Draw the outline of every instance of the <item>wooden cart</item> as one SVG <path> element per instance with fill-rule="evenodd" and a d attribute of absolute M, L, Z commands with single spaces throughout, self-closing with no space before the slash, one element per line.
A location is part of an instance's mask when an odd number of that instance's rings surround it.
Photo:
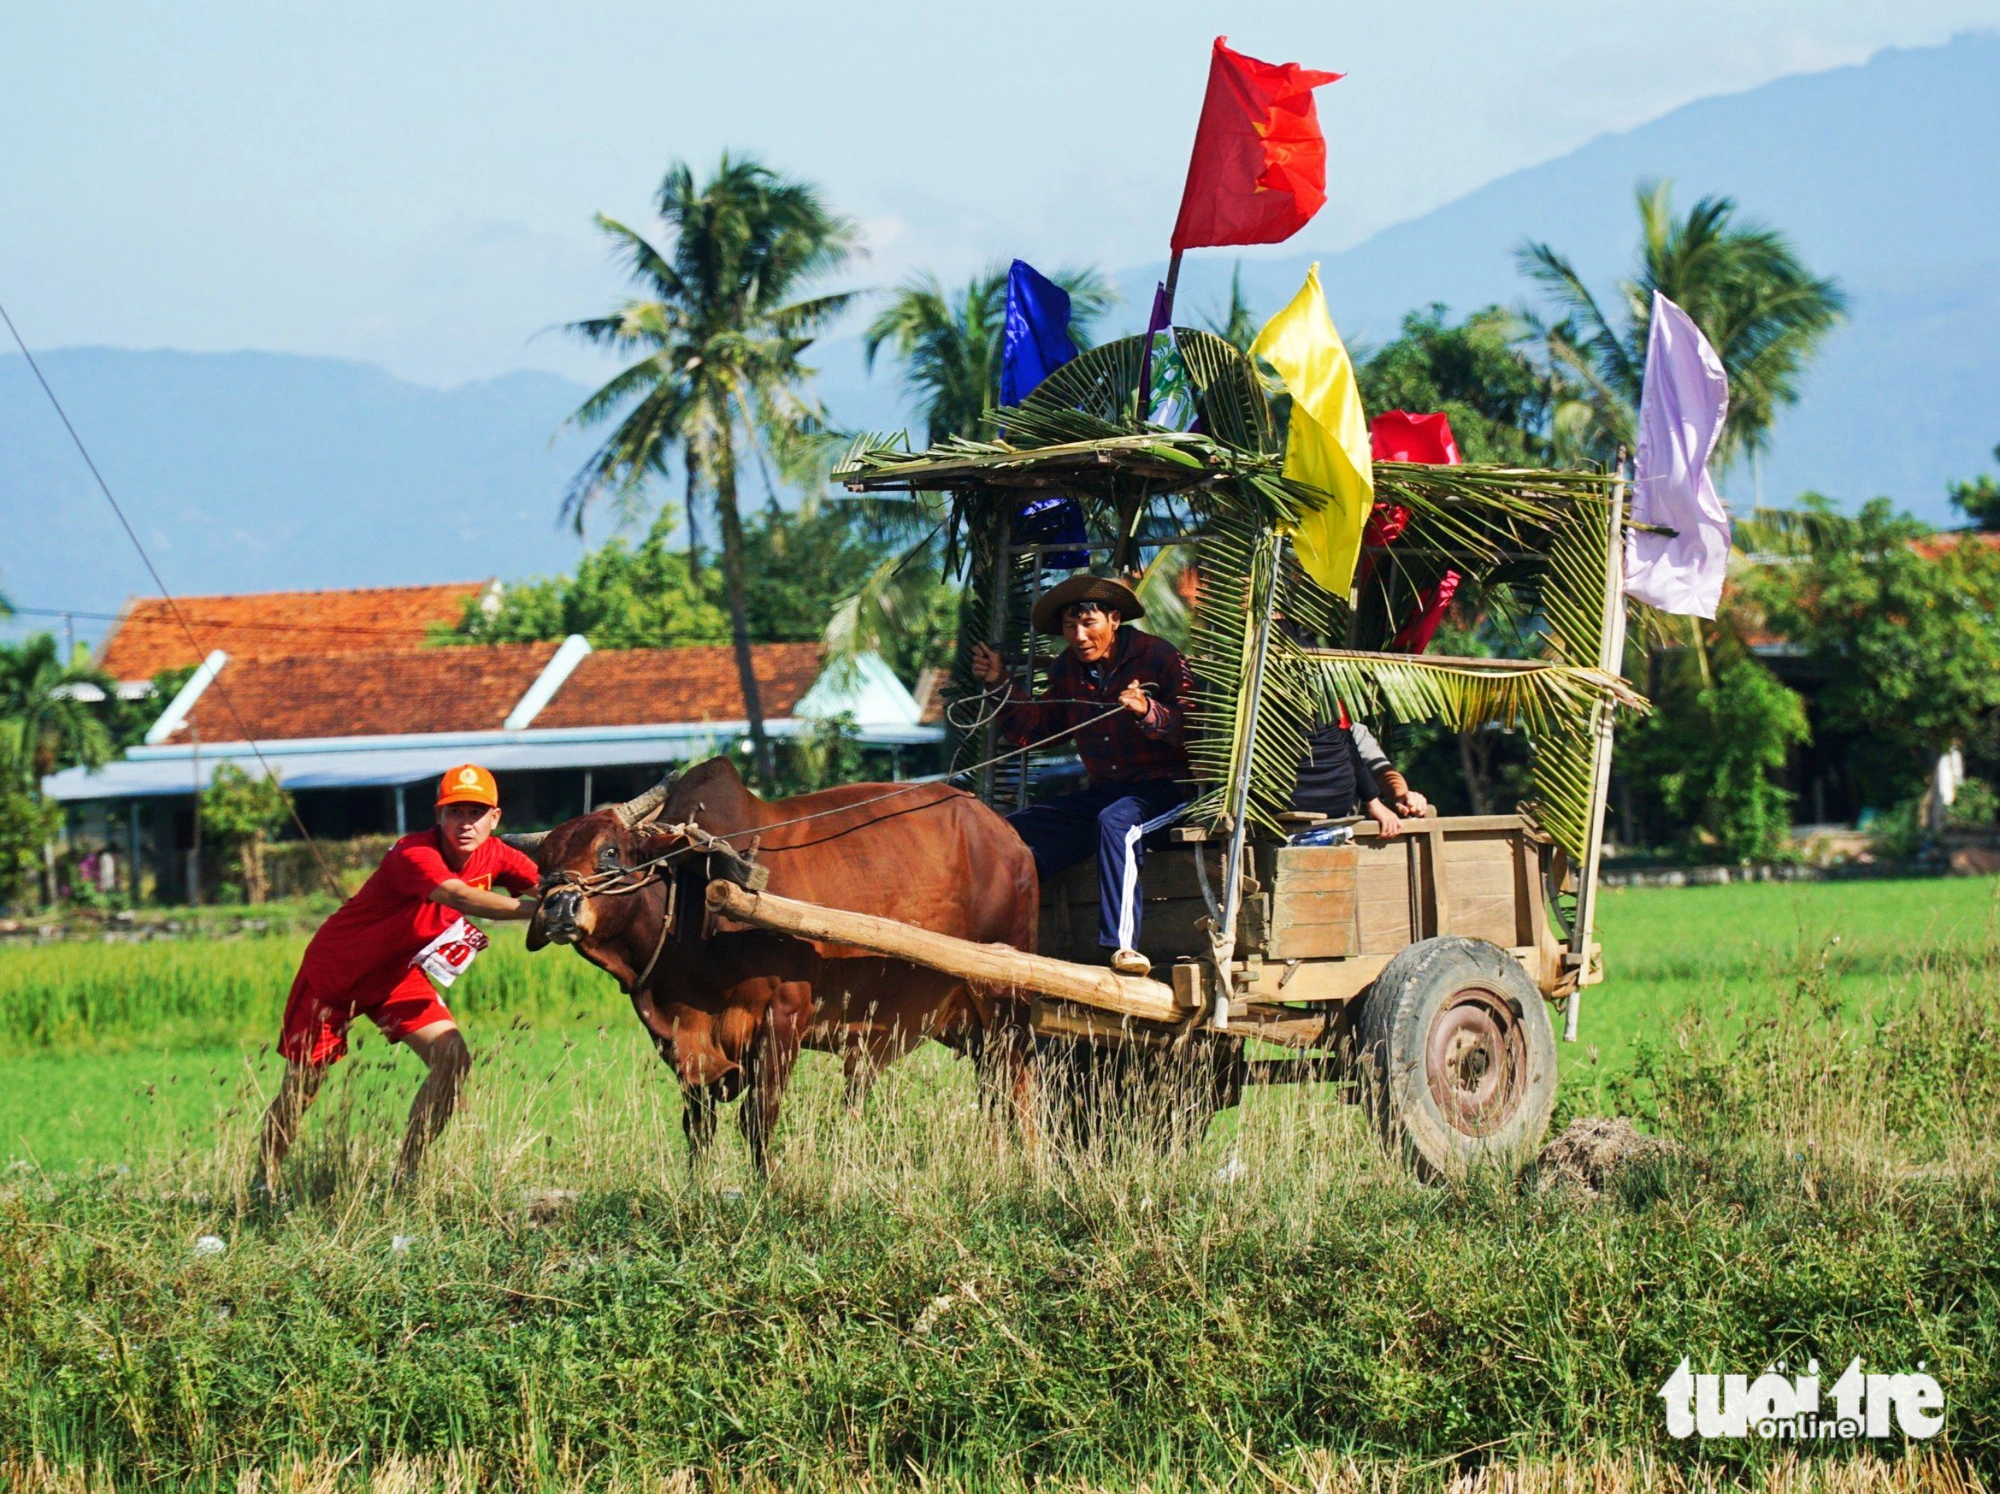
<path fill-rule="evenodd" d="M 1054 1125 L 1085 1141 L 1117 1110 L 1125 1124 L 1183 1138 L 1196 1135 L 1218 1109 L 1236 1104 L 1246 1083 L 1337 1081 L 1372 1111 L 1385 1136 L 1428 1171 L 1515 1160 L 1540 1143 L 1555 1099 L 1556 1053 L 1548 1003 L 1590 978 L 1552 924 L 1550 891 L 1563 859 L 1548 837 L 1519 815 L 1421 819 L 1395 840 L 1357 824 L 1350 845 L 1253 844 L 1227 1002 L 1217 1002 L 1205 929 L 1215 915 L 1227 844 L 1193 830 L 1149 855 L 1144 882 L 1143 943 L 1163 979 L 1116 976 L 1098 959 L 1096 868 L 1081 865 L 1044 890 L 1038 954 L 967 943 L 894 922 L 786 900 L 720 881 L 709 892 L 716 911 L 757 927 L 849 944 L 951 971 L 992 989 L 1030 996 Z M 1252 1058 L 1252 1041 L 1293 1050 L 1290 1057 Z"/>
<path fill-rule="evenodd" d="M 1548 1004 L 1583 977 L 1551 920 L 1548 887 L 1560 864 L 1552 841 L 1519 814 L 1415 820 L 1395 839 L 1383 839 L 1372 823 L 1355 824 L 1349 845 L 1309 846 L 1252 843 L 1226 1010 L 1217 1003 L 1204 936 L 1227 845 L 1193 836 L 1154 851 L 1146 864 L 1142 925 L 1146 949 L 1173 989 L 1181 1024 L 1159 1023 L 1049 996 L 1035 1002 L 1036 1031 L 1091 1045 L 1150 1040 L 1204 1053 L 1184 1105 L 1233 1104 L 1245 1082 L 1340 1081 L 1425 1168 L 1449 1171 L 1480 1160 L 1514 1160 L 1540 1143 L 1556 1096 L 1556 1050 Z M 1098 892 L 1093 868 L 1086 865 L 1044 890 L 1041 950 L 1083 963 L 1095 953 Z M 1251 1040 L 1293 1050 L 1290 1058 L 1250 1059 Z"/>
<path fill-rule="evenodd" d="M 1033 679 L 1044 650 L 1023 626 L 1058 550 L 1128 572 L 1151 550 L 1190 546 L 1204 581 L 1188 652 L 1205 689 L 1195 767 L 1204 791 L 1185 821 L 1156 837 L 1145 859 L 1141 948 L 1154 962 L 1153 979 L 1114 975 L 1097 946 L 1098 874 L 1088 863 L 1043 887 L 1038 953 L 1002 950 L 718 883 L 714 905 L 746 923 L 877 950 L 1032 997 L 1032 1022 L 1058 1120 L 1081 1135 L 1117 1118 L 1164 1135 L 1193 1136 L 1248 1083 L 1333 1079 L 1369 1108 L 1391 1146 L 1429 1171 L 1518 1162 L 1542 1141 L 1556 1095 L 1553 1004 L 1562 1003 L 1574 1039 L 1580 992 L 1603 974 L 1590 931 L 1616 706 L 1644 707 L 1622 680 L 1624 488 L 1613 474 L 1376 464 L 1377 499 L 1403 509 L 1402 541 L 1369 546 L 1350 594 L 1331 597 L 1304 579 L 1286 549 L 1302 514 L 1327 498 L 1282 476 L 1279 424 L 1249 360 L 1213 335 L 1175 328 L 1171 337 L 1200 421 L 1196 431 L 1171 431 L 1133 417 L 1146 400 L 1141 338 L 1105 345 L 1067 365 L 1005 417 L 1004 440 L 950 442 L 923 454 L 863 437 L 835 473 L 858 492 L 948 495 L 940 516 L 971 568 L 957 683 L 960 700 L 977 695 L 964 665 L 973 638 L 996 645 Z M 1385 840 L 1370 821 L 1345 827 L 1346 844 L 1292 844 L 1300 826 L 1272 791 L 1298 757 L 1301 691 L 1332 707 L 1524 727 L 1534 736 L 1539 801 L 1518 814 L 1416 819 Z M 1534 612 L 1537 658 L 1445 659 L 1383 652 L 1400 616 L 1448 568 L 1478 586 L 1505 588 Z M 1085 537 L 1046 541 L 1014 527 L 1031 499 L 1074 496 L 1089 524 Z M 1027 802 L 1033 786 L 1027 762 L 978 778 L 996 808 Z M 993 758 L 991 718 L 972 727 L 961 760 Z M 1302 647 L 1273 626 L 1280 612 L 1328 641 Z"/>

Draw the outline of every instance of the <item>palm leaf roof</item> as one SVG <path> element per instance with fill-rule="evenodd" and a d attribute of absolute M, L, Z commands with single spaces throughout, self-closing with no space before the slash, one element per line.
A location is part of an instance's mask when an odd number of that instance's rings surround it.
<path fill-rule="evenodd" d="M 1288 397 L 1269 393 L 1248 357 L 1214 334 L 1176 327 L 1171 342 L 1193 394 L 1195 429 L 1179 430 L 1135 418 L 1144 338 L 1125 338 L 1088 351 L 1056 371 L 1023 404 L 992 411 L 986 439 L 952 438 L 919 452 L 883 434 L 857 437 L 832 474 L 854 492 L 942 495 L 950 547 L 972 552 L 974 609 L 989 607 L 996 580 L 1018 590 L 1019 565 L 996 562 L 1001 523 L 1031 493 L 1069 493 L 1081 502 L 1089 535 L 1122 568 L 1150 545 L 1193 543 L 1202 586 L 1189 633 L 1189 659 L 1204 687 L 1190 756 L 1205 792 L 1196 811 L 1221 812 L 1223 787 L 1249 766 L 1249 813 L 1275 829 L 1309 733 L 1342 702 L 1351 714 L 1437 720 L 1464 731 L 1489 723 L 1528 731 L 1534 751 L 1535 809 L 1550 832 L 1579 858 L 1588 820 L 1590 719 L 1600 700 L 1645 709 L 1629 685 L 1597 669 L 1614 478 L 1601 472 L 1375 462 L 1376 503 L 1407 509 L 1407 524 L 1393 544 L 1369 547 L 1349 598 L 1324 593 L 1271 543 L 1331 497 L 1282 474 Z M 1450 659 L 1382 653 L 1397 620 L 1448 569 L 1482 592 L 1503 593 L 1530 617 L 1533 659 Z M 1315 650 L 1280 632 L 1271 639 L 1260 680 L 1249 680 L 1250 635 L 1267 599 L 1298 629 L 1355 646 Z M 1254 744 L 1244 728 L 1251 689 L 1261 689 Z"/>

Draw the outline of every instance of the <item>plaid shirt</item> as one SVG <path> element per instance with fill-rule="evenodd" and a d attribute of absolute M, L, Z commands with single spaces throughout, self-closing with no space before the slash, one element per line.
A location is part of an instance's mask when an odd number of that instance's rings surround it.
<path fill-rule="evenodd" d="M 1186 751 L 1186 712 L 1194 693 L 1193 679 L 1183 655 L 1165 640 L 1127 625 L 1119 627 L 1112 654 L 1101 665 L 1083 665 L 1072 649 L 1065 649 L 1051 664 L 1042 698 L 1031 702 L 1019 699 L 1017 683 L 1010 679 L 1005 687 L 1006 702 L 998 720 L 1002 737 L 1016 747 L 1072 730 L 1089 780 L 1094 786 L 1167 780 L 1188 781 L 1192 776 Z M 1089 726 L 1080 726 L 1115 705 L 1126 684 L 1137 679 L 1153 699 L 1144 718 L 1125 710 Z"/>

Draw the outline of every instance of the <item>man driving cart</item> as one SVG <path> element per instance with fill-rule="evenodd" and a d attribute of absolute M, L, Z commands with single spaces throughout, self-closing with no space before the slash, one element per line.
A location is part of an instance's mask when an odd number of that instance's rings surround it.
<path fill-rule="evenodd" d="M 1063 637 L 1069 646 L 1052 662 L 1041 697 L 1028 701 L 996 651 L 982 643 L 973 649 L 972 674 L 1001 700 L 997 724 L 1002 738 L 1018 747 L 1068 733 L 1073 736 L 1090 785 L 1085 789 L 1016 811 L 1007 818 L 1033 853 L 1042 883 L 1096 854 L 1099 868 L 1100 910 L 1099 943 L 1119 973 L 1144 975 L 1151 964 L 1138 950 L 1141 843 L 1150 826 L 1165 820 L 1192 795 L 1192 775 L 1186 751 L 1186 713 L 1195 689 L 1183 654 L 1165 640 L 1130 625 L 1145 612 L 1132 588 L 1115 579 L 1078 574 L 1060 583 L 1036 602 L 1031 621 L 1037 634 Z"/>

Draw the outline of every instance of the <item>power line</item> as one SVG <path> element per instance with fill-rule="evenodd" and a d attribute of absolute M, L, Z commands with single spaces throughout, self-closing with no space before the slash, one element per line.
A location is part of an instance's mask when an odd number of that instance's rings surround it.
<path fill-rule="evenodd" d="M 116 498 L 4 306 L 0 302 L 0 316 L 115 515 L 192 648 L 203 657 L 207 655 Z M 286 797 L 291 819 L 308 846 L 327 885 L 337 899 L 345 896 L 312 835 L 307 829 L 293 801 Z M 229 711 L 267 777 L 275 782 L 279 779 L 217 676 L 211 683 Z M 199 824 L 200 807 L 198 796 L 194 811 Z"/>

